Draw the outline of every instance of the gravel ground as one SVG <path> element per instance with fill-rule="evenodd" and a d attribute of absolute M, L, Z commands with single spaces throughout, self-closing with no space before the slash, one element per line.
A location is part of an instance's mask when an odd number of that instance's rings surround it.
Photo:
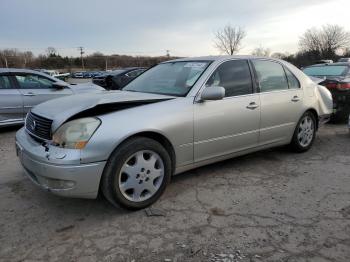
<path fill-rule="evenodd" d="M 85 200 L 60 198 L 40 190 L 25 178 L 16 157 L 13 143 L 15 128 L 0 130 L 0 261 L 207 261 L 308 261 L 313 262 L 336 261 L 350 261 L 350 137 L 345 125 L 328 125 L 321 128 L 312 150 L 303 154 L 295 154 L 281 148 L 261 152 L 200 168 L 175 177 L 160 200 L 150 209 L 133 212 L 114 208 L 103 199 Z"/>

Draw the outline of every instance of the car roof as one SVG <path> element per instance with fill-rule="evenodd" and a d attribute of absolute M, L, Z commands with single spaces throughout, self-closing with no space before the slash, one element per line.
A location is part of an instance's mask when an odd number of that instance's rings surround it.
<path fill-rule="evenodd" d="M 256 58 L 274 60 L 279 61 L 279 59 L 272 58 L 268 57 L 255 56 L 251 55 L 223 55 L 219 56 L 210 56 L 192 57 L 182 58 L 166 61 L 162 63 L 173 62 L 177 62 L 184 61 L 182 62 L 191 61 L 224 61 L 230 59 L 258 59 Z"/>
<path fill-rule="evenodd" d="M 28 69 L 10 68 L 0 68 L 0 74 L 3 73 L 30 73 L 40 75 L 44 77 L 48 78 L 56 82 L 65 82 L 61 80 L 53 77 L 45 73 L 35 70 Z"/>
<path fill-rule="evenodd" d="M 40 73 L 40 71 L 36 70 L 27 69 L 11 68 L 0 68 L 0 73 Z M 46 70 L 44 71 L 50 71 L 48 70 L 44 69 Z"/>

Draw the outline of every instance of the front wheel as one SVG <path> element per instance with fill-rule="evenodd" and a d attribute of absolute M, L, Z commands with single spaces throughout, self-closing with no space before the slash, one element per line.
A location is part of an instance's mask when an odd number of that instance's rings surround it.
<path fill-rule="evenodd" d="M 316 120 L 314 115 L 310 112 L 306 112 L 301 118 L 298 123 L 295 129 L 293 137 L 290 145 L 293 150 L 297 152 L 304 152 L 310 149 L 314 141 L 316 134 Z"/>
<path fill-rule="evenodd" d="M 164 191 L 170 179 L 172 171 L 171 168 L 171 160 L 168 153 L 161 144 L 154 140 L 143 137 L 136 137 L 124 143 L 113 153 L 109 159 L 102 178 L 101 185 L 102 191 L 106 198 L 114 205 L 120 205 L 129 209 L 142 209 L 154 203 L 161 195 Z"/>

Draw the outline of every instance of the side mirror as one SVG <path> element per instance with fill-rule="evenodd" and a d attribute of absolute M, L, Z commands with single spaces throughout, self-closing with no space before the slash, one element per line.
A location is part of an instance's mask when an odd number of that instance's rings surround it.
<path fill-rule="evenodd" d="M 213 86 L 209 87 L 206 87 L 201 94 L 200 99 L 201 101 L 210 100 L 220 100 L 224 98 L 225 96 L 225 90 L 223 87 L 219 86 Z"/>
<path fill-rule="evenodd" d="M 68 84 L 60 82 L 54 82 L 52 85 L 53 88 L 61 90 L 59 89 L 63 89 L 67 87 L 68 85 Z"/>

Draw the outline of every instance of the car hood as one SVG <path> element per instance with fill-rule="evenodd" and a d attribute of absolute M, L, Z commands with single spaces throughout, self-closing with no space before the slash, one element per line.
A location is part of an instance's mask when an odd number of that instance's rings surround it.
<path fill-rule="evenodd" d="M 52 131 L 54 131 L 66 121 L 77 115 L 83 115 L 89 113 L 92 115 L 96 115 L 107 112 L 116 111 L 141 105 L 163 101 L 176 98 L 177 97 L 171 96 L 161 95 L 146 93 L 122 91 L 102 91 L 104 92 L 87 93 L 69 96 L 51 100 L 38 105 L 31 110 L 33 113 L 49 119 L 53 120 L 52 127 Z"/>
<path fill-rule="evenodd" d="M 79 84 L 71 84 L 67 87 L 70 89 L 76 94 L 89 92 L 104 91 L 105 89 L 95 84 L 91 83 L 83 83 Z"/>

